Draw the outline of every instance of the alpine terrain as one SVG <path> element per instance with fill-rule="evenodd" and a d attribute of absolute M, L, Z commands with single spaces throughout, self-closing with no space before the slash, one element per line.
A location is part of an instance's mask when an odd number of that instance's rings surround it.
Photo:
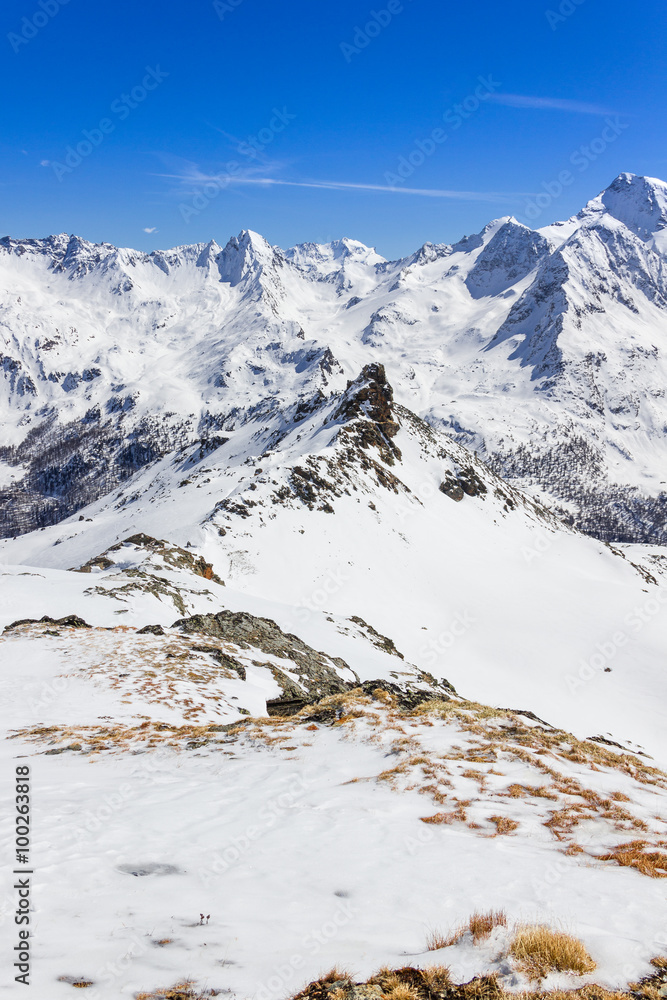
<path fill-rule="evenodd" d="M 31 796 L 29 860 L 33 880 L 30 919 L 37 996 L 58 1000 L 81 988 L 94 1000 L 230 997 L 264 1000 L 452 1000 L 576 989 L 583 999 L 664 997 L 667 985 L 667 738 L 664 720 L 667 686 L 667 183 L 623 173 L 575 217 L 534 231 L 507 217 L 452 245 L 426 244 L 406 259 L 389 262 L 353 239 L 281 250 L 249 230 L 230 240 L 144 254 L 65 235 L 0 242 L 0 528 L 3 753 L 8 771 L 29 767 Z M 3 934 L 15 936 L 15 893 L 8 889 L 0 903 Z M 14 786 L 0 828 L 13 846 Z"/>

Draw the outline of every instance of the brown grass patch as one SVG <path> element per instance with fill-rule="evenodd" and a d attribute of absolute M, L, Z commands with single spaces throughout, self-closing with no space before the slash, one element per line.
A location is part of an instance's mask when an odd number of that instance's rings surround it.
<path fill-rule="evenodd" d="M 489 820 L 495 824 L 497 833 L 493 836 L 502 835 L 507 835 L 518 829 L 519 823 L 513 819 L 503 816 L 496 815 L 489 817 Z"/>
<path fill-rule="evenodd" d="M 420 995 L 418 991 L 413 988 L 410 984 L 404 982 L 400 982 L 390 990 L 384 989 L 385 996 L 390 1000 L 420 1000 Z"/>
<path fill-rule="evenodd" d="M 622 866 L 634 868 L 642 874 L 654 878 L 667 878 L 667 854 L 659 851 L 646 851 L 647 847 L 651 846 L 647 841 L 637 840 L 628 843 L 619 845 L 610 853 L 597 856 L 598 860 L 613 861 Z"/>
<path fill-rule="evenodd" d="M 432 951 L 451 946 L 459 942 L 468 931 L 472 934 L 473 944 L 477 944 L 489 936 L 496 926 L 507 926 L 507 917 L 504 910 L 483 912 L 475 911 L 468 920 L 460 925 L 454 930 L 446 934 L 436 930 L 430 933 L 427 939 L 427 950 Z"/>
<path fill-rule="evenodd" d="M 553 794 L 551 790 L 545 786 L 528 786 L 515 783 L 507 787 L 507 794 L 513 798 L 525 797 L 527 796 L 552 800 L 553 801 L 557 800 L 557 795 Z"/>
<path fill-rule="evenodd" d="M 510 797 L 514 798 L 525 797 L 527 794 L 527 790 L 525 786 L 520 784 L 515 783 L 509 786 L 508 785 L 507 793 Z"/>
<path fill-rule="evenodd" d="M 426 945 L 426 951 L 437 951 L 453 945 L 460 939 L 460 935 L 459 931 L 450 932 L 448 935 L 437 929 L 434 929 L 427 934 Z"/>
<path fill-rule="evenodd" d="M 581 941 L 566 933 L 554 930 L 544 925 L 524 925 L 517 930 L 511 944 L 510 954 L 516 961 L 520 969 L 532 979 L 541 979 L 551 972 L 572 972 L 582 975 L 593 971 L 596 966 Z"/>
<path fill-rule="evenodd" d="M 333 993 L 341 993 L 341 1000 L 349 1000 L 355 987 L 379 987 L 385 997 L 391 996 L 392 1000 L 396 1000 L 395 991 L 400 987 L 409 988 L 400 990 L 400 997 L 421 1000 L 546 1000 L 639 1000 L 659 1000 L 643 992 L 641 996 L 625 991 L 611 991 L 594 984 L 587 984 L 575 989 L 542 991 L 538 989 L 517 994 L 505 991 L 499 983 L 497 975 L 478 976 L 466 983 L 458 984 L 452 982 L 449 970 L 442 965 L 424 969 L 406 967 L 393 970 L 386 967 L 364 982 L 354 982 L 344 973 L 337 973 L 331 978 L 321 979 L 306 986 L 293 1000 L 329 1000 Z M 338 989 L 331 991 L 331 982 L 337 983 Z"/>
<path fill-rule="evenodd" d="M 201 991 L 195 988 L 195 984 L 191 981 L 184 981 L 172 987 L 166 988 L 159 988 L 150 992 L 142 992 L 135 995 L 135 1000 L 206 1000 L 217 995 L 217 991 L 213 990 L 205 990 Z"/>
<path fill-rule="evenodd" d="M 489 936 L 495 927 L 500 926 L 507 926 L 507 917 L 504 910 L 498 910 L 485 913 L 476 912 L 469 918 L 468 927 L 472 934 L 474 945 Z"/>
<path fill-rule="evenodd" d="M 338 966 L 334 966 L 325 974 L 321 976 L 318 982 L 322 984 L 343 983 L 351 985 L 352 983 L 352 976 L 348 970 Z"/>
<path fill-rule="evenodd" d="M 424 982 L 429 990 L 434 993 L 440 993 L 446 991 L 451 985 L 451 978 L 449 968 L 445 966 L 433 966 L 421 971 Z"/>
<path fill-rule="evenodd" d="M 441 812 L 425 817 L 420 817 L 420 821 L 427 824 L 448 824 L 454 821 L 454 813 L 445 813 Z"/>

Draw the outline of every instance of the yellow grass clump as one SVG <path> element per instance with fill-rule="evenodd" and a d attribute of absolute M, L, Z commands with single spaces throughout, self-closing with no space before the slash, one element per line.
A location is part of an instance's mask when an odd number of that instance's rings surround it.
<path fill-rule="evenodd" d="M 477 944 L 482 940 L 486 939 L 497 926 L 507 926 L 507 917 L 504 910 L 483 912 L 475 911 L 466 922 L 447 934 L 437 930 L 432 931 L 427 937 L 427 950 L 433 951 L 453 945 L 459 942 L 468 931 L 472 934 L 473 944 Z"/>
<path fill-rule="evenodd" d="M 597 967 L 580 940 L 564 932 L 555 930 L 543 925 L 525 925 L 518 928 L 513 938 L 510 948 L 510 954 L 516 961 L 520 969 L 532 979 L 540 979 L 552 972 L 571 972 L 582 975 L 593 971 Z"/>
<path fill-rule="evenodd" d="M 598 856 L 598 860 L 616 861 L 620 866 L 632 867 L 644 875 L 655 878 L 667 878 L 667 854 L 659 851 L 646 851 L 646 847 L 650 846 L 646 841 L 638 840 L 619 845 L 610 853 Z"/>

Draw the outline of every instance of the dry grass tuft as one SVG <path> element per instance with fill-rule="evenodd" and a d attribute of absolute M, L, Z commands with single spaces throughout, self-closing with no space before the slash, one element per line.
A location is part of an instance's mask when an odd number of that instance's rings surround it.
<path fill-rule="evenodd" d="M 506 835 L 511 833 L 519 827 L 519 823 L 513 819 L 503 816 L 495 815 L 488 818 L 496 825 L 496 834 L 493 836 L 502 835 Z"/>
<path fill-rule="evenodd" d="M 440 812 L 427 817 L 420 817 L 420 821 L 427 824 L 448 824 L 454 821 L 453 814 Z"/>
<path fill-rule="evenodd" d="M 496 926 L 507 926 L 507 917 L 504 910 L 498 911 L 490 911 L 486 913 L 481 913 L 477 911 L 469 918 L 468 927 L 472 934 L 474 945 L 489 936 Z"/>
<path fill-rule="evenodd" d="M 580 975 L 592 972 L 596 966 L 581 941 L 566 933 L 541 925 L 524 925 L 517 930 L 511 944 L 510 955 L 517 961 L 519 968 L 532 979 L 540 979 L 552 972 L 573 972 Z"/>
<path fill-rule="evenodd" d="M 412 986 L 404 982 L 400 982 L 388 991 L 384 988 L 385 997 L 389 998 L 389 1000 L 421 1000 L 419 992 Z"/>
<path fill-rule="evenodd" d="M 452 984 L 449 967 L 444 966 L 433 966 L 422 971 L 422 977 L 427 988 L 433 993 L 443 992 L 450 988 Z"/>
<path fill-rule="evenodd" d="M 321 976 L 318 982 L 324 984 L 329 984 L 337 982 L 352 983 L 352 977 L 349 971 L 336 965 L 325 974 Z"/>
<path fill-rule="evenodd" d="M 551 790 L 545 786 L 528 786 L 514 783 L 507 787 L 507 794 L 512 798 L 518 798 L 527 796 L 552 800 L 557 801 L 557 795 L 553 794 Z"/>
<path fill-rule="evenodd" d="M 599 860 L 617 862 L 620 866 L 632 867 L 644 875 L 655 878 L 667 878 L 667 854 L 657 851 L 645 851 L 649 845 L 647 841 L 638 840 L 619 845 L 610 853 L 597 856 Z"/>
<path fill-rule="evenodd" d="M 428 933 L 426 941 L 426 951 L 437 951 L 449 947 L 458 942 L 463 933 L 460 929 L 446 934 L 436 928 Z"/>
<path fill-rule="evenodd" d="M 192 981 L 185 981 L 173 987 L 167 988 L 159 988 L 149 993 L 143 992 L 135 995 L 136 1000 L 202 1000 L 211 994 L 196 992 Z"/>
<path fill-rule="evenodd" d="M 498 911 L 489 911 L 485 913 L 475 911 L 467 921 L 446 935 L 438 930 L 432 931 L 427 938 L 427 950 L 432 951 L 452 946 L 460 941 L 467 932 L 471 933 L 474 945 L 489 936 L 496 926 L 507 926 L 507 917 L 504 910 Z"/>
<path fill-rule="evenodd" d="M 443 966 L 435 966 L 429 969 L 423 970 L 407 967 L 393 970 L 388 968 L 383 968 L 370 979 L 366 985 L 375 986 L 380 988 L 384 997 L 394 1000 L 435 1000 L 435 996 L 441 996 L 449 990 L 452 986 L 449 969 Z"/>
<path fill-rule="evenodd" d="M 520 993 L 507 992 L 502 986 L 496 974 L 473 977 L 469 982 L 457 984 L 452 981 L 449 970 L 442 965 L 424 969 L 405 967 L 397 969 L 384 968 L 364 982 L 357 982 L 347 979 L 342 981 L 336 977 L 346 975 L 335 970 L 332 978 L 309 983 L 293 1000 L 326 1000 L 340 992 L 342 1000 L 351 1000 L 355 996 L 365 996 L 369 1000 L 391 997 L 391 1000 L 663 1000 L 657 994 L 655 987 L 657 980 L 643 980 L 637 991 L 610 991 L 596 984 L 586 984 L 576 989 L 562 989 L 542 991 L 538 988 Z M 654 964 L 661 961 L 660 969 L 667 967 L 667 961 L 658 959 Z M 336 988 L 331 990 L 332 981 Z"/>

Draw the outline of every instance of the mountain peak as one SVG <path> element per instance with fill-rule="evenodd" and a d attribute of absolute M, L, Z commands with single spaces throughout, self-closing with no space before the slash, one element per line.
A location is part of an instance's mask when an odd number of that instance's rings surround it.
<path fill-rule="evenodd" d="M 393 464 L 395 456 L 400 460 L 400 452 L 391 439 L 396 436 L 400 426 L 394 411 L 393 387 L 388 382 L 384 366 L 380 363 L 371 363 L 364 366 L 359 376 L 354 381 L 349 381 L 340 405 L 333 415 L 333 420 L 342 422 L 365 421 L 367 426 L 357 438 L 360 447 L 365 448 L 371 445 L 377 447 L 383 460 L 388 464 Z"/>
<path fill-rule="evenodd" d="M 233 285 L 237 285 L 249 272 L 256 272 L 267 265 L 282 266 L 283 262 L 282 252 L 278 248 L 271 246 L 263 236 L 251 230 L 242 230 L 237 237 L 230 238 L 220 256 L 220 272 L 222 280 L 228 281 Z"/>
<path fill-rule="evenodd" d="M 599 196 L 590 203 L 591 207 L 599 206 L 611 216 L 621 222 L 645 242 L 657 232 L 667 227 L 667 185 L 658 179 L 629 173 L 621 173 L 614 180 Z"/>

